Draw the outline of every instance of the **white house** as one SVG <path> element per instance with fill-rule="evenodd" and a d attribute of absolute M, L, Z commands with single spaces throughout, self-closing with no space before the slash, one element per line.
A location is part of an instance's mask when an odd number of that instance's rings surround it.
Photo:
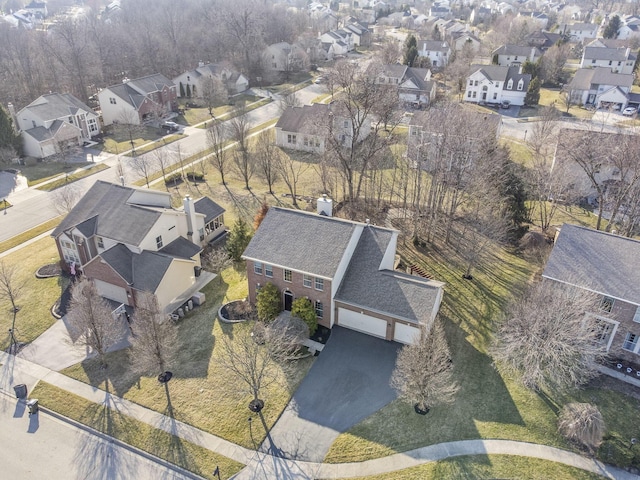
<path fill-rule="evenodd" d="M 450 46 L 446 41 L 428 40 L 422 40 L 418 42 L 418 55 L 430 59 L 432 68 L 444 68 L 448 63 L 452 52 Z"/>
<path fill-rule="evenodd" d="M 420 108 L 429 105 L 435 100 L 436 90 L 436 82 L 431 80 L 431 71 L 428 69 L 409 67 L 405 65 L 396 64 L 394 65 L 385 65 L 375 72 L 377 84 L 392 86 L 398 89 L 399 99 L 401 103 Z"/>
<path fill-rule="evenodd" d="M 479 50 L 481 45 L 481 41 L 474 35 L 469 32 L 463 31 L 465 32 L 457 32 L 452 35 L 451 40 L 451 44 L 453 48 L 456 52 L 460 52 L 466 47 L 471 48 L 475 53 Z"/>
<path fill-rule="evenodd" d="M 518 66 L 526 61 L 535 62 L 543 55 L 536 47 L 529 46 L 507 45 L 503 45 L 492 52 L 493 61 L 498 65 L 503 66 Z"/>
<path fill-rule="evenodd" d="M 617 39 L 624 40 L 633 39 L 631 38 L 640 37 L 640 17 L 633 15 L 626 16 L 621 16 L 621 25 L 618 31 Z"/>
<path fill-rule="evenodd" d="M 102 113 L 103 122 L 105 126 L 115 123 L 127 123 L 139 125 L 151 120 L 160 118 L 169 112 L 177 110 L 177 96 L 176 85 L 162 74 L 156 74 L 127 81 L 120 84 L 104 88 L 98 94 L 98 99 Z"/>
<path fill-rule="evenodd" d="M 623 109 L 627 106 L 628 98 L 634 79 L 634 74 L 628 74 L 614 73 L 610 67 L 596 67 L 594 68 L 582 68 L 577 70 L 573 78 L 567 87 L 572 103 L 586 105 L 593 105 L 597 107 L 611 107 L 617 109 Z"/>
<path fill-rule="evenodd" d="M 179 87 L 181 83 L 185 92 L 188 84 L 193 97 L 198 97 L 202 94 L 204 82 L 208 79 L 216 78 L 225 85 L 229 94 L 232 95 L 246 91 L 250 85 L 247 77 L 231 68 L 230 66 L 222 64 L 205 64 L 201 61 L 197 68 L 183 73 L 173 79 L 173 83 L 177 86 L 177 96 L 181 98 L 181 91 Z"/>
<path fill-rule="evenodd" d="M 490 65 L 473 65 L 471 68 L 471 73 L 468 78 L 464 96 L 464 101 L 475 103 L 481 103 L 498 104 L 502 102 L 507 101 L 514 105 L 521 106 L 523 105 L 531 78 L 530 74 L 521 74 L 519 67 L 513 67 Z"/>
<path fill-rule="evenodd" d="M 80 272 L 93 281 L 102 296 L 121 305 L 135 307 L 136 297 L 141 292 L 150 292 L 155 295 L 161 308 L 170 313 L 181 300 L 190 298 L 201 274 L 200 253 L 208 241 L 224 234 L 223 208 L 205 196 L 195 201 L 186 196 L 182 209 L 172 208 L 170 194 L 147 189 L 136 189 L 102 181 L 97 181 L 52 233 L 57 245 L 62 264 L 71 272 Z"/>
<path fill-rule="evenodd" d="M 15 120 L 22 137 L 25 154 L 35 158 L 45 158 L 60 152 L 61 149 L 73 146 L 81 146 L 85 140 L 89 140 L 100 132 L 99 117 L 93 110 L 71 94 L 64 94 L 52 93 L 40 97 L 15 114 Z"/>
<path fill-rule="evenodd" d="M 580 66 L 582 68 L 594 68 L 601 67 L 610 68 L 613 73 L 632 74 L 638 56 L 632 52 L 630 48 L 609 48 L 594 46 L 588 46 L 584 48 Z"/>
<path fill-rule="evenodd" d="M 290 72 L 303 70 L 308 62 L 308 57 L 305 51 L 296 45 L 293 45 L 286 42 L 281 42 L 268 46 L 263 53 L 263 64 L 266 70 L 277 72 Z"/>
<path fill-rule="evenodd" d="M 568 37 L 572 41 L 582 42 L 590 40 L 597 37 L 599 26 L 595 24 L 587 23 L 575 23 L 571 24 L 562 24 L 559 29 L 560 33 Z"/>
<path fill-rule="evenodd" d="M 355 49 L 354 37 L 353 33 L 344 29 L 339 29 L 337 30 L 332 30 L 321 35 L 320 38 L 321 42 L 331 44 L 333 48 L 333 55 L 345 55 Z"/>

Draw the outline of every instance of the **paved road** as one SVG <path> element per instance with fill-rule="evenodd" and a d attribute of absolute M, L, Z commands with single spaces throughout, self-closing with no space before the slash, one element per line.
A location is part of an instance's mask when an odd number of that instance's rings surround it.
<path fill-rule="evenodd" d="M 110 479 L 127 479 L 150 480 L 189 479 L 194 477 L 181 474 L 119 445 L 61 421 L 43 412 L 29 416 L 23 403 L 0 394 L 0 456 L 1 462 L 0 477 L 7 479 L 33 480 Z"/>

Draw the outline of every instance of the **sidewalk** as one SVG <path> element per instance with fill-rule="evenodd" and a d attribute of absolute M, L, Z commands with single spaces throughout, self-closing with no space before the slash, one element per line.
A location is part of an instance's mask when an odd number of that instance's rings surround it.
<path fill-rule="evenodd" d="M 13 395 L 13 386 L 24 382 L 31 391 L 38 382 L 42 380 L 98 404 L 106 404 L 111 408 L 188 441 L 247 465 L 234 479 L 239 480 L 308 479 L 323 478 L 332 479 L 356 477 L 387 473 L 457 456 L 494 454 L 523 456 L 547 460 L 571 466 L 617 480 L 636 480 L 640 477 L 620 469 L 558 448 L 522 442 L 503 440 L 470 440 L 433 445 L 406 452 L 368 461 L 342 464 L 326 464 L 294 461 L 247 449 L 186 424 L 168 418 L 163 415 L 23 359 L 15 357 L 0 351 L 0 390 Z"/>

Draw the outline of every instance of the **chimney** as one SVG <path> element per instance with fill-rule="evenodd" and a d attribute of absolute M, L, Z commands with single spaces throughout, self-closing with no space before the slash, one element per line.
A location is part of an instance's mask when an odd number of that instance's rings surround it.
<path fill-rule="evenodd" d="M 317 213 L 320 215 L 330 217 L 332 216 L 332 199 L 328 198 L 327 194 L 323 194 L 322 197 L 317 199 Z"/>
<path fill-rule="evenodd" d="M 120 178 L 120 180 L 122 187 L 125 187 L 125 181 L 124 176 L 121 175 Z"/>
<path fill-rule="evenodd" d="M 197 228 L 196 215 L 194 203 L 192 199 L 189 195 L 186 195 L 183 202 L 187 223 L 187 235 L 190 241 L 197 245 L 200 245 L 199 236 L 197 232 Z"/>

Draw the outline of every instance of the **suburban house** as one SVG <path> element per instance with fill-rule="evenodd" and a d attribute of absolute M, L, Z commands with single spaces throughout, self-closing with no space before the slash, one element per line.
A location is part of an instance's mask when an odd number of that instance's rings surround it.
<path fill-rule="evenodd" d="M 173 79 L 173 83 L 177 86 L 177 94 L 178 98 L 182 97 L 181 91 L 190 91 L 192 97 L 200 97 L 204 91 L 207 79 L 211 79 L 215 78 L 221 81 L 223 85 L 227 88 L 228 93 L 232 95 L 246 91 L 250 85 L 247 77 L 231 68 L 229 65 L 219 64 L 205 64 L 200 61 L 198 67 L 193 70 L 185 72 Z"/>
<path fill-rule="evenodd" d="M 429 17 L 448 18 L 451 16 L 451 9 L 448 3 L 435 1 L 429 9 Z"/>
<path fill-rule="evenodd" d="M 48 15 L 47 5 L 46 2 L 40 2 L 33 0 L 23 8 L 25 10 L 33 15 L 42 19 L 46 18 Z"/>
<path fill-rule="evenodd" d="M 339 29 L 333 30 L 320 35 L 320 39 L 323 44 L 330 44 L 331 48 L 331 53 L 333 56 L 340 55 L 345 55 L 355 49 L 354 34 L 350 31 L 343 29 Z"/>
<path fill-rule="evenodd" d="M 594 46 L 588 46 L 584 48 L 580 68 L 595 68 L 599 67 L 610 68 L 613 73 L 632 74 L 634 69 L 635 63 L 637 59 L 637 55 L 631 52 L 631 48 L 609 48 Z"/>
<path fill-rule="evenodd" d="M 276 145 L 280 147 L 309 152 L 321 153 L 325 151 L 327 138 L 330 133 L 343 144 L 347 145 L 354 141 L 353 138 L 355 134 L 352 122 L 349 117 L 341 115 L 332 104 L 313 104 L 300 107 L 288 107 L 281 116 L 275 126 L 276 134 Z M 365 128 L 358 132 L 360 142 L 370 134 L 370 127 L 365 124 Z"/>
<path fill-rule="evenodd" d="M 614 73 L 610 67 L 597 67 L 593 68 L 581 68 L 577 70 L 573 78 L 567 87 L 572 104 L 593 105 L 597 108 L 604 107 L 609 107 L 615 109 L 623 109 L 627 106 L 628 98 L 634 79 L 634 75 L 630 74 Z"/>
<path fill-rule="evenodd" d="M 15 114 L 12 106 L 9 107 L 10 113 L 14 114 L 15 123 L 21 134 L 25 154 L 32 157 L 42 159 L 59 153 L 64 149 L 74 146 L 80 146 L 100 132 L 99 117 L 93 110 L 71 94 L 65 94 L 51 93 L 40 97 Z"/>
<path fill-rule="evenodd" d="M 477 52 L 481 45 L 481 41 L 474 35 L 469 32 L 464 31 L 462 32 L 456 32 L 451 35 L 451 44 L 453 48 L 456 52 L 462 51 L 465 47 L 470 49 L 475 52 Z"/>
<path fill-rule="evenodd" d="M 281 42 L 268 46 L 263 53 L 263 64 L 266 70 L 274 72 L 288 72 L 299 71 L 305 68 L 308 63 L 308 57 L 305 51 L 296 45 L 293 45 L 286 42 Z"/>
<path fill-rule="evenodd" d="M 559 41 L 563 39 L 562 35 L 558 33 L 553 33 L 542 30 L 539 30 L 527 36 L 526 41 L 528 45 L 538 48 L 542 53 L 558 43 Z"/>
<path fill-rule="evenodd" d="M 428 69 L 409 67 L 405 65 L 395 64 L 395 65 L 383 65 L 380 70 L 375 72 L 377 76 L 376 83 L 383 85 L 395 86 L 398 90 L 399 99 L 402 103 L 420 108 L 429 105 L 435 100 L 436 92 L 436 82 L 431 80 L 431 71 Z"/>
<path fill-rule="evenodd" d="M 544 12 L 536 11 L 520 11 L 517 16 L 520 17 L 530 19 L 535 28 L 543 29 L 547 28 L 549 22 L 549 18 Z"/>
<path fill-rule="evenodd" d="M 638 37 L 640 37 L 640 17 L 633 15 L 621 16 L 621 25 L 617 33 L 618 33 L 616 38 L 622 40 L 626 40 Z"/>
<path fill-rule="evenodd" d="M 345 31 L 351 32 L 353 39 L 354 46 L 371 46 L 371 33 L 368 27 L 368 24 L 359 21 L 355 19 L 353 19 L 343 27 Z"/>
<path fill-rule="evenodd" d="M 275 207 L 270 208 L 243 255 L 246 262 L 250 301 L 255 305 L 257 292 L 269 281 L 281 291 L 283 309 L 290 311 L 294 300 L 301 297 L 308 298 L 314 305 L 319 324 L 329 328 L 338 325 L 377 337 L 406 344 L 417 340 L 421 326 L 430 326 L 436 317 L 443 295 L 444 283 L 394 270 L 398 231 L 332 217 L 331 200 L 324 198 L 318 199 L 318 214 Z"/>
<path fill-rule="evenodd" d="M 224 209 L 206 196 L 194 201 L 187 195 L 181 210 L 171 207 L 171 195 L 165 192 L 127 187 L 98 180 L 51 234 L 55 240 L 63 268 L 73 273 L 81 272 L 95 283 L 100 294 L 110 300 L 126 306 L 135 307 L 136 295 L 144 290 L 156 294 L 160 307 L 171 313 L 180 299 L 189 299 L 198 283 L 201 272 L 200 253 L 205 245 L 225 233 L 223 218 Z"/>
<path fill-rule="evenodd" d="M 542 52 L 535 47 L 527 46 L 507 45 L 503 45 L 492 52 L 493 63 L 498 65 L 507 67 L 514 66 L 518 66 L 527 61 L 535 63 L 542 56 Z"/>
<path fill-rule="evenodd" d="M 560 25 L 559 32 L 571 41 L 578 42 L 582 42 L 596 38 L 598 33 L 599 25 L 588 23 L 574 23 L 572 24 L 564 24 Z"/>
<path fill-rule="evenodd" d="M 587 314 L 597 327 L 599 339 L 612 357 L 638 364 L 640 360 L 640 265 L 640 241 L 580 226 L 564 224 L 558 235 L 542 276 L 547 281 L 552 281 L 574 286 L 591 292 L 600 298 L 598 306 Z"/>
<path fill-rule="evenodd" d="M 123 81 L 123 83 L 105 88 L 98 93 L 98 99 L 102 113 L 103 122 L 105 126 L 115 123 L 124 123 L 140 125 L 148 121 L 160 118 L 170 112 L 177 110 L 177 96 L 176 85 L 162 74 L 155 74 L 136 79 Z"/>
<path fill-rule="evenodd" d="M 444 68 L 448 63 L 452 52 L 449 45 L 446 41 L 424 40 L 418 41 L 418 55 L 429 59 L 433 68 Z"/>
<path fill-rule="evenodd" d="M 471 68 L 471 73 L 468 78 L 464 96 L 464 101 L 475 103 L 482 103 L 497 104 L 507 101 L 514 105 L 521 106 L 523 105 L 531 78 L 531 74 L 522 74 L 519 67 L 515 66 L 510 67 L 493 65 L 473 65 Z"/>

